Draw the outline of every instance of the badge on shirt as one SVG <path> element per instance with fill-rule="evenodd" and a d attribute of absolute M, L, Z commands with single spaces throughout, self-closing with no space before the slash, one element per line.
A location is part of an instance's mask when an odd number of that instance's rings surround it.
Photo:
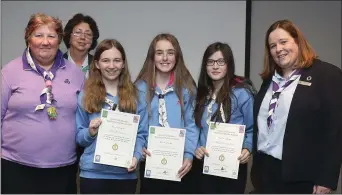
<path fill-rule="evenodd" d="M 306 86 L 311 86 L 312 83 L 310 82 L 303 81 L 299 81 L 298 84 Z"/>

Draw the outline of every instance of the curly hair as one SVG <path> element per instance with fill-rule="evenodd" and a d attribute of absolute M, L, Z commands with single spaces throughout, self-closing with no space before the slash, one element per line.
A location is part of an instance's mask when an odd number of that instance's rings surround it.
<path fill-rule="evenodd" d="M 97 41 L 99 37 L 100 36 L 99 31 L 97 24 L 93 18 L 87 15 L 83 15 L 82 13 L 78 13 L 72 17 L 67 23 L 64 29 L 64 35 L 63 40 L 65 44 L 68 49 L 70 48 L 70 37 L 72 33 L 74 27 L 81 23 L 85 23 L 89 24 L 90 28 L 92 31 L 93 35 L 92 44 L 89 50 L 93 50 L 97 45 Z"/>

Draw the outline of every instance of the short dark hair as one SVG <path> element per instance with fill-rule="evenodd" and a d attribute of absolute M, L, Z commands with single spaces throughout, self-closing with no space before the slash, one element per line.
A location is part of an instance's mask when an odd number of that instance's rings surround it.
<path fill-rule="evenodd" d="M 97 25 L 94 19 L 91 17 L 87 15 L 83 15 L 82 13 L 77 13 L 68 21 L 64 29 L 64 34 L 63 40 L 65 44 L 68 49 L 70 48 L 70 37 L 74 27 L 79 24 L 81 23 L 85 23 L 89 24 L 90 28 L 92 31 L 93 35 L 92 44 L 89 50 L 93 50 L 97 45 L 97 40 L 99 37 L 99 30 Z"/>

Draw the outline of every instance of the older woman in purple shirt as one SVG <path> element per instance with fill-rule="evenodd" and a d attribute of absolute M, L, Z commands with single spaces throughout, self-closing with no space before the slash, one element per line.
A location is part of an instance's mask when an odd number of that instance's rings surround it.
<path fill-rule="evenodd" d="M 63 58 L 63 54 L 59 49 L 63 34 L 62 22 L 56 18 L 43 14 L 38 13 L 31 16 L 25 31 L 25 39 L 27 48 L 23 51 L 23 55 L 9 62 L 1 71 L 2 83 L 1 106 L 1 178 L 2 193 L 16 193 L 20 194 L 41 193 L 75 193 L 76 184 L 75 177 L 76 146 L 75 139 L 76 128 L 75 123 L 75 113 L 77 105 L 77 94 L 81 89 L 84 79 L 84 74 L 75 66 Z"/>

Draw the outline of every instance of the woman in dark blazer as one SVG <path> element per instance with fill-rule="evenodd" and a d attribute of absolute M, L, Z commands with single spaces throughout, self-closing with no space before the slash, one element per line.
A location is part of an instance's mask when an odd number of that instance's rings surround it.
<path fill-rule="evenodd" d="M 341 166 L 342 146 L 342 71 L 333 65 L 318 59 L 315 53 L 298 28 L 290 20 L 281 20 L 272 24 L 266 34 L 265 43 L 264 69 L 261 75 L 263 83 L 255 99 L 254 110 L 254 128 L 253 165 L 251 175 L 253 184 L 257 193 L 320 193 L 329 193 L 336 189 Z"/>

